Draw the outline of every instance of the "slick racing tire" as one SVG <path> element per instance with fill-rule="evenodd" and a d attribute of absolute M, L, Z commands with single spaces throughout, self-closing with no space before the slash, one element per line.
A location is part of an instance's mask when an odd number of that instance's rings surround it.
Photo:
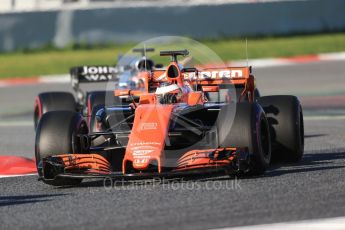
<path fill-rule="evenodd" d="M 248 148 L 249 154 L 248 171 L 247 173 L 251 175 L 262 175 L 270 165 L 271 155 L 271 145 L 269 127 L 264 111 L 259 104 L 246 102 L 236 103 L 236 114 L 234 115 L 235 105 L 226 105 L 220 110 L 217 121 L 218 139 L 219 147 L 224 148 L 229 147 Z M 231 122 L 232 118 L 234 122 Z"/>
<path fill-rule="evenodd" d="M 76 102 L 74 97 L 71 93 L 67 92 L 48 92 L 44 93 L 40 93 L 36 98 L 34 108 L 34 125 L 35 129 L 36 129 L 40 119 L 46 112 L 62 110 L 69 111 L 76 111 L 77 105 L 76 107 Z"/>
<path fill-rule="evenodd" d="M 79 113 L 71 111 L 51 111 L 53 112 L 48 112 L 43 115 L 38 125 L 36 132 L 35 149 L 35 153 L 37 168 L 40 176 L 42 176 L 42 159 L 54 155 L 79 153 L 88 151 L 81 146 L 80 139 L 76 137 L 79 134 L 87 134 L 88 130 L 86 122 Z M 60 178 L 53 180 L 44 180 L 45 183 L 57 186 L 70 185 L 75 185 L 80 183 L 82 179 L 70 179 Z"/>
<path fill-rule="evenodd" d="M 265 96 L 258 99 L 258 103 L 262 106 L 265 111 L 270 126 L 273 154 L 273 158 L 279 161 L 296 162 L 300 161 L 302 159 L 304 151 L 304 128 L 303 113 L 301 105 L 297 97 L 281 95 L 282 96 Z"/>

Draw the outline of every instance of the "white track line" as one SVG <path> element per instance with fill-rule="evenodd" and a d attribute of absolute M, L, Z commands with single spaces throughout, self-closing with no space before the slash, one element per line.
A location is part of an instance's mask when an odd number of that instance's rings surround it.
<path fill-rule="evenodd" d="M 324 115 L 326 116 L 305 116 L 304 119 L 306 121 L 316 121 L 321 120 L 319 121 L 326 120 L 345 120 L 345 115 L 340 115 L 330 116 Z M 345 230 L 345 227 L 344 228 Z"/>
<path fill-rule="evenodd" d="M 323 229 L 332 230 L 344 230 L 345 228 L 345 217 L 338 217 L 336 218 L 319 219 L 291 222 L 278 223 L 270 224 L 256 225 L 231 228 L 227 228 L 217 229 L 218 230 L 274 230 L 278 229 L 289 230 L 325 230 Z"/>
<path fill-rule="evenodd" d="M 345 52 L 340 52 L 338 53 L 329 53 L 319 54 L 320 61 L 321 60 L 332 61 L 336 61 L 345 60 Z"/>
<path fill-rule="evenodd" d="M 265 59 L 252 59 L 248 61 L 248 62 L 251 67 L 252 65 L 254 69 L 261 68 L 275 67 L 278 66 L 278 67 L 282 66 L 286 66 L 291 65 L 298 64 L 300 63 L 295 63 L 286 61 L 279 59 L 272 58 L 269 58 Z M 238 60 L 236 61 L 232 61 L 227 64 L 230 66 L 246 66 L 247 64 L 247 60 Z"/>
<path fill-rule="evenodd" d="M 0 127 L 19 127 L 32 126 L 33 128 L 33 121 L 26 120 L 24 121 L 0 121 Z"/>
<path fill-rule="evenodd" d="M 32 173 L 30 174 L 24 174 L 10 175 L 1 175 L 0 173 L 0 178 L 4 178 L 17 177 L 30 176 L 37 175 L 37 173 Z"/>
<path fill-rule="evenodd" d="M 39 80 L 40 83 L 67 83 L 71 82 L 71 77 L 67 74 L 61 74 L 59 75 L 45 75 L 40 77 Z"/>

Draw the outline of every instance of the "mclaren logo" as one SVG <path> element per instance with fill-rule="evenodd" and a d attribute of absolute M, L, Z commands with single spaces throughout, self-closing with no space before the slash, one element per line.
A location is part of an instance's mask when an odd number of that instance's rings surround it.
<path fill-rule="evenodd" d="M 150 123 L 143 123 L 141 126 L 141 130 L 156 130 L 158 126 L 158 124 L 154 122 Z"/>
<path fill-rule="evenodd" d="M 204 71 L 197 73 L 199 74 L 191 73 L 185 74 L 185 79 L 194 80 L 210 80 L 223 79 L 242 78 L 243 76 L 243 70 L 239 69 L 237 70 L 229 70 L 211 71 Z"/>
<path fill-rule="evenodd" d="M 148 154 L 154 151 L 155 150 L 134 150 L 133 152 L 133 156 L 140 156 Z"/>

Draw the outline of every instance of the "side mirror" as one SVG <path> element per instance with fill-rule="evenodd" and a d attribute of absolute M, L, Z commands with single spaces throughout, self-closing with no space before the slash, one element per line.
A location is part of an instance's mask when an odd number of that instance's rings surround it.
<path fill-rule="evenodd" d="M 130 90 L 126 89 L 123 89 L 119 90 L 115 90 L 114 92 L 114 96 L 120 97 L 121 96 L 128 96 L 130 94 Z"/>
<path fill-rule="evenodd" d="M 145 93 L 145 92 L 138 90 L 120 89 L 122 90 L 114 90 L 114 96 L 119 96 L 117 97 L 124 96 L 138 96 L 138 97 L 143 94 Z"/>

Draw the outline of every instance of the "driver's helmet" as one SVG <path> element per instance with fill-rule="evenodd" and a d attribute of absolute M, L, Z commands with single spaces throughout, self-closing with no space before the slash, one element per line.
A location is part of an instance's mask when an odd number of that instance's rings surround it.
<path fill-rule="evenodd" d="M 142 58 L 135 63 L 135 65 L 138 71 L 151 71 L 153 70 L 155 65 L 153 60 L 149 59 L 145 57 L 143 58 Z"/>

